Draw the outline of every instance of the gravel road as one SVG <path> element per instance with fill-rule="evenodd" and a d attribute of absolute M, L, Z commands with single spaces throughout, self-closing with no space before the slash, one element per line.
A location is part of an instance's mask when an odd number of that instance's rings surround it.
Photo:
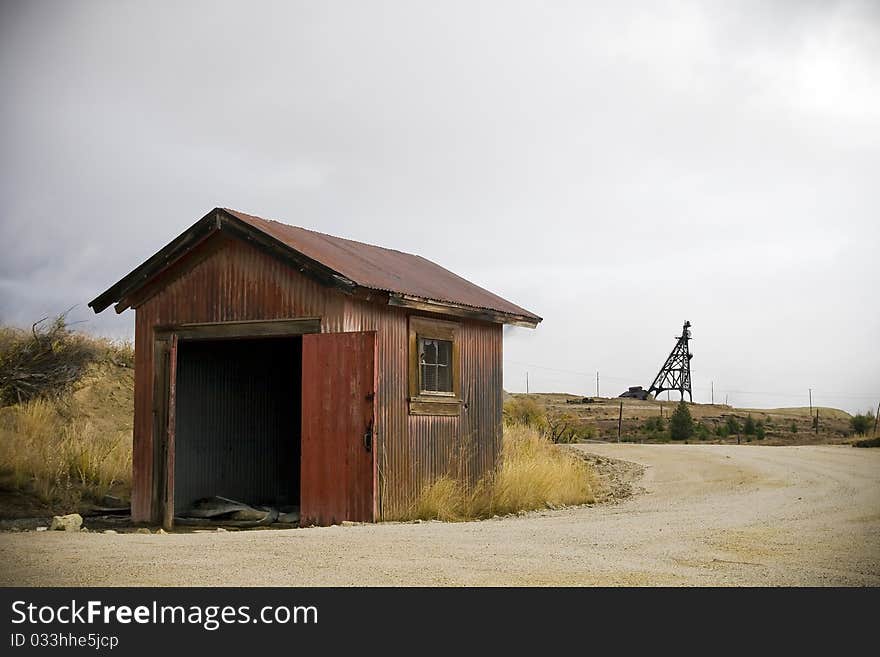
<path fill-rule="evenodd" d="M 643 489 L 623 502 L 469 523 L 396 523 L 308 529 L 163 535 L 32 532 L 0 534 L 0 585 L 644 585 L 880 585 L 880 450 L 830 446 L 791 447 L 591 444 L 578 447 L 588 452 L 644 465 L 644 475 L 635 487 Z"/>

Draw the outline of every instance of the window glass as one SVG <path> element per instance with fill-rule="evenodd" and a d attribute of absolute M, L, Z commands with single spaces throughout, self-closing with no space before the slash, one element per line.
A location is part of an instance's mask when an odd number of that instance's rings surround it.
<path fill-rule="evenodd" d="M 418 337 L 419 355 L 419 368 L 420 388 L 421 392 L 438 392 L 453 393 L 452 366 L 452 342 L 446 340 L 430 339 Z"/>

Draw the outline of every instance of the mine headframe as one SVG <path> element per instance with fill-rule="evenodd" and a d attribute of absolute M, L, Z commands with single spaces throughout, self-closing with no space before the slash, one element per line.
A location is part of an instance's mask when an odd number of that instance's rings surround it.
<path fill-rule="evenodd" d="M 677 337 L 677 341 L 675 346 L 649 388 L 648 393 L 657 397 L 662 391 L 679 391 L 682 401 L 686 390 L 692 403 L 690 361 L 693 355 L 689 350 L 689 340 L 691 339 L 690 322 L 685 320 L 681 336 Z"/>

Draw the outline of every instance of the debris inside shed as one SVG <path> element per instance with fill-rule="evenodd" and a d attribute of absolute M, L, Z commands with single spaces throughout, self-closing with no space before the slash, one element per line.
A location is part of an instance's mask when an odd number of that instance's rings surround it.
<path fill-rule="evenodd" d="M 278 508 L 266 506 L 255 506 L 220 496 L 197 499 L 188 510 L 174 519 L 176 524 L 194 526 L 227 526 L 245 528 L 272 525 L 281 525 L 298 526 L 300 517 L 299 508 L 295 506 Z"/>

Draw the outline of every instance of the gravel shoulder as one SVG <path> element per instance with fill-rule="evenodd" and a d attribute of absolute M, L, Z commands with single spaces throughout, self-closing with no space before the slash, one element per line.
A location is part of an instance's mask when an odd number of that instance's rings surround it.
<path fill-rule="evenodd" d="M 616 481 L 617 493 L 601 504 L 470 523 L 393 523 L 310 529 L 158 535 L 48 532 L 0 532 L 0 585 L 84 585 L 88 586 L 187 585 L 356 585 L 880 585 L 880 451 L 836 446 L 770 447 L 763 446 L 591 444 L 578 446 Z M 635 465 L 615 467 L 614 459 Z"/>

